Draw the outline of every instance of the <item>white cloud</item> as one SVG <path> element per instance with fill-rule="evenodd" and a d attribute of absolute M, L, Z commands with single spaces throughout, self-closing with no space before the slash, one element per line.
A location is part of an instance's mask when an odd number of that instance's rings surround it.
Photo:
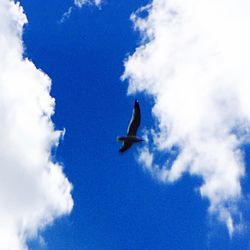
<path fill-rule="evenodd" d="M 63 13 L 63 14 L 60 20 L 59 21 L 60 24 L 65 22 L 65 20 L 69 18 L 73 10 L 73 9 L 72 5 L 71 7 L 69 7 L 67 11 Z"/>
<path fill-rule="evenodd" d="M 226 224 L 231 235 L 236 227 L 235 216 L 240 212 L 235 207 L 242 196 L 241 181 L 245 174 L 244 153 L 242 147 L 245 143 L 249 143 L 250 129 L 250 51 L 249 47 L 250 41 L 250 1 L 241 0 L 153 0 L 152 4 L 142 8 L 132 16 L 136 29 L 140 31 L 142 36 L 142 43 L 131 56 L 125 61 L 125 72 L 122 79 L 129 79 L 129 93 L 144 92 L 154 97 L 155 103 L 152 111 L 158 122 L 157 127 L 153 133 L 153 145 L 148 145 L 142 151 L 139 159 L 152 174 L 164 182 L 173 182 L 179 179 L 185 172 L 202 177 L 203 182 L 200 188 L 200 194 L 210 201 L 209 211 Z M 157 156 L 160 152 L 166 154 L 166 163 L 157 162 Z M 178 153 L 176 158 L 169 156 L 177 148 Z M 143 12 L 147 12 L 146 17 L 142 18 Z"/>
<path fill-rule="evenodd" d="M 73 205 L 71 194 L 72 187 L 62 170 L 62 166 L 52 160 L 51 149 L 57 146 L 63 132 L 55 130 L 51 118 L 54 112 L 54 100 L 50 95 L 51 81 L 47 75 L 37 68 L 30 60 L 23 58 L 22 29 L 27 20 L 19 3 L 7 0 L 0 0 L 0 66 L 1 70 L 0 81 L 0 185 L 0 249 L 22 250 L 27 248 L 27 240 L 39 236 L 39 231 L 59 217 L 70 213 Z"/>
<path fill-rule="evenodd" d="M 90 4 L 95 4 L 96 6 L 100 6 L 102 1 L 103 0 L 74 0 L 74 4 L 79 7 L 82 7 L 83 5 Z"/>
<path fill-rule="evenodd" d="M 59 21 L 59 23 L 61 23 L 65 22 L 65 20 L 69 18 L 74 8 L 74 7 L 75 6 L 79 8 L 81 8 L 85 5 L 95 5 L 96 7 L 100 7 L 102 3 L 102 0 L 74 0 L 74 5 L 69 7 L 67 11 L 64 13 Z"/>

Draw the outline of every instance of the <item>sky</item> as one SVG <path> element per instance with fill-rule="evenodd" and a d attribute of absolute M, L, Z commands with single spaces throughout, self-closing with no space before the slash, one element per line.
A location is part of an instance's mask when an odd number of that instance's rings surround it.
<path fill-rule="evenodd" d="M 249 145 L 250 133 L 250 75 L 248 67 L 250 60 L 249 2 L 245 0 L 151 0 L 120 1 L 112 0 L 19 1 L 0 0 L 0 53 L 1 57 L 0 96 L 0 177 L 0 249 L 22 250 L 63 249 L 79 250 L 88 249 L 250 249 L 249 232 L 250 218 L 249 181 L 250 149 Z M 115 137 L 126 133 L 135 98 L 139 100 L 142 116 L 139 133 L 146 141 L 122 155 L 118 153 L 120 146 Z"/>

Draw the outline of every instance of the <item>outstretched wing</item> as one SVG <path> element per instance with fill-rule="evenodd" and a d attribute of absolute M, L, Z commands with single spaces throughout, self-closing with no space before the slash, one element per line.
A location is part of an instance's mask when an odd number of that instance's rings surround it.
<path fill-rule="evenodd" d="M 119 150 L 120 153 L 122 153 L 129 149 L 132 145 L 132 143 L 127 141 L 125 141 L 122 146 Z"/>
<path fill-rule="evenodd" d="M 140 124 L 141 116 L 139 104 L 138 100 L 135 100 L 134 105 L 132 116 L 127 132 L 128 135 L 131 136 L 136 136 L 136 133 L 138 128 Z"/>

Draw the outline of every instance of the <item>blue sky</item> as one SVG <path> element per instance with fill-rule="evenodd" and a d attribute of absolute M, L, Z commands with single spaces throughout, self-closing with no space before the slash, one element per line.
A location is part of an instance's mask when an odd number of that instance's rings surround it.
<path fill-rule="evenodd" d="M 127 95 L 129 79 L 139 80 L 130 72 L 127 80 L 122 81 L 121 77 L 125 70 L 124 61 L 141 45 L 141 37 L 138 31 L 134 30 L 130 15 L 141 7 L 149 3 L 145 0 L 125 1 L 105 0 L 100 9 L 93 5 L 74 8 L 70 16 L 62 24 L 58 21 L 73 3 L 71 0 L 37 1 L 19 0 L 29 21 L 23 31 L 24 55 L 52 79 L 51 94 L 56 100 L 55 113 L 52 118 L 57 130 L 66 130 L 64 138 L 60 140 L 59 148 L 53 149 L 53 158 L 63 166 L 63 171 L 73 186 L 72 194 L 74 205 L 70 214 L 57 219 L 39 233 L 46 243 L 42 244 L 37 238 L 28 242 L 29 249 L 70 249 L 74 250 L 89 249 L 227 249 L 250 249 L 248 224 L 249 216 L 247 198 L 239 203 L 244 219 L 245 229 L 230 236 L 223 220 L 219 220 L 217 215 L 221 211 L 210 214 L 208 210 L 212 198 L 204 192 L 203 198 L 198 188 L 204 183 L 204 175 L 185 171 L 180 178 L 166 183 L 154 178 L 155 165 L 150 166 L 151 170 L 147 171 L 138 160 L 140 154 L 136 146 L 122 156 L 118 154 L 119 145 L 115 136 L 125 134 L 130 118 L 134 99 L 139 99 L 142 115 L 140 135 L 146 130 L 157 127 L 157 115 L 152 110 L 156 102 L 148 89 L 143 90 L 131 91 L 131 95 Z M 153 146 L 152 138 L 150 147 L 158 165 L 164 152 L 157 151 Z M 249 188 L 248 178 L 246 176 L 242 183 L 243 193 L 247 195 Z M 241 145 L 245 153 L 244 158 L 245 166 L 249 164 L 249 149 Z M 164 119 L 160 115 L 158 119 Z"/>

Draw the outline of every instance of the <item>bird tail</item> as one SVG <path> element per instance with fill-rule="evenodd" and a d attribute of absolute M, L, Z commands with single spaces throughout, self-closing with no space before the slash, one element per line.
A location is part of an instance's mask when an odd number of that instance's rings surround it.
<path fill-rule="evenodd" d="M 120 142 L 124 142 L 126 139 L 126 137 L 122 136 L 117 136 L 117 141 Z"/>

